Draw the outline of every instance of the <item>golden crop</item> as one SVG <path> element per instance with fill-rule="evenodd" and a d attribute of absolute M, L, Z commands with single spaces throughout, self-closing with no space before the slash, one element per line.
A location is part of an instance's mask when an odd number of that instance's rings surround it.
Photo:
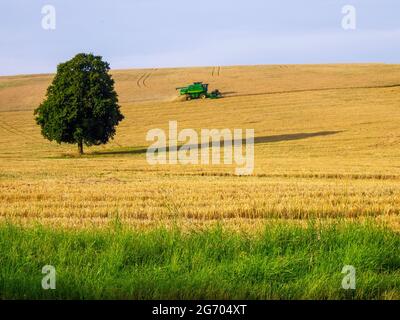
<path fill-rule="evenodd" d="M 118 218 L 135 226 L 149 226 L 159 223 L 178 223 L 195 226 L 210 222 L 222 221 L 233 226 L 252 226 L 275 219 L 293 220 L 310 218 L 333 219 L 339 218 L 362 219 L 369 217 L 387 221 L 397 229 L 400 224 L 400 65 L 371 64 L 365 65 L 271 66 L 205 68 L 112 71 L 125 119 L 118 128 L 115 140 L 107 145 L 85 149 L 87 155 L 76 157 L 76 146 L 52 144 L 41 137 L 39 128 L 34 121 L 33 111 L 43 98 L 52 75 L 0 77 L 0 218 L 27 223 L 36 221 L 57 225 L 76 227 L 105 224 Z M 233 167 L 228 165 L 149 165 L 146 160 L 146 132 L 154 128 L 168 129 L 168 120 L 177 120 L 179 129 L 192 128 L 198 131 L 203 128 L 255 128 L 255 170 L 251 177 L 235 177 Z M 176 101 L 176 88 L 194 81 L 209 82 L 211 89 L 217 88 L 225 94 L 224 99 L 186 102 Z"/>

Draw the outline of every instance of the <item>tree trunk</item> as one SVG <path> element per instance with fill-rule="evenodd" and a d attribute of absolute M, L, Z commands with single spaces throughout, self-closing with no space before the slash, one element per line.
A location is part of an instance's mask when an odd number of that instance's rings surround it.
<path fill-rule="evenodd" d="M 83 141 L 81 140 L 79 141 L 78 142 L 78 151 L 79 155 L 82 155 L 83 153 Z"/>

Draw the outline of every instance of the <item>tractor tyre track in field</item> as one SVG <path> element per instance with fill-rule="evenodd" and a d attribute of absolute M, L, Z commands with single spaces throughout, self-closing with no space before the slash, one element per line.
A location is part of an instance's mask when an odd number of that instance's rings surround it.
<path fill-rule="evenodd" d="M 140 83 L 143 77 L 146 76 L 146 73 L 142 74 L 137 80 L 137 82 L 136 82 L 138 87 L 141 88 L 141 87 Z"/>
<path fill-rule="evenodd" d="M 150 77 L 151 73 L 147 73 L 145 77 L 144 77 L 142 82 L 143 86 L 147 88 L 148 87 L 146 83 L 146 80 Z"/>
<path fill-rule="evenodd" d="M 30 141 L 34 141 L 36 142 L 37 140 L 24 132 L 23 131 L 12 126 L 8 125 L 1 121 L 0 122 L 0 128 L 1 128 L 5 131 L 13 135 L 19 136 Z M 119 147 L 123 147 L 120 144 L 115 141 L 111 141 L 111 143 L 113 143 Z M 104 147 L 103 144 L 102 147 Z"/>
<path fill-rule="evenodd" d="M 26 133 L 21 130 L 17 129 L 12 126 L 8 125 L 3 122 L 0 121 L 0 127 L 7 132 L 11 133 L 11 134 L 23 137 L 31 141 L 35 141 L 37 140 L 31 137 L 31 136 L 26 134 Z"/>
<path fill-rule="evenodd" d="M 157 69 L 154 69 L 148 73 L 143 79 L 143 84 L 145 87 L 149 87 L 148 86 L 146 82 L 152 75 L 156 70 L 157 72 Z"/>
<path fill-rule="evenodd" d="M 229 98 L 236 97 L 256 96 L 269 95 L 287 94 L 294 93 L 315 92 L 323 91 L 340 90 L 347 90 L 368 89 L 377 89 L 392 88 L 396 88 L 400 87 L 400 84 L 393 84 L 393 85 L 371 86 L 349 87 L 340 87 L 322 88 L 300 89 L 291 90 L 285 91 L 274 91 L 268 92 L 254 93 L 250 93 L 238 94 L 230 95 Z"/>
<path fill-rule="evenodd" d="M 31 138 L 31 137 L 27 135 L 23 132 L 17 129 L 12 126 L 6 124 L 2 122 L 0 122 L 0 127 L 4 129 L 6 131 L 10 133 L 15 134 L 19 136 L 23 136 L 29 138 L 27 137 Z"/>
<path fill-rule="evenodd" d="M 216 76 L 216 77 L 220 76 L 220 71 L 221 67 L 219 66 L 217 67 L 213 67 L 211 75 L 212 75 L 212 77 Z"/>
<path fill-rule="evenodd" d="M 152 74 L 158 70 L 159 69 L 153 69 L 149 72 L 147 72 L 143 74 L 138 78 L 137 82 L 137 86 L 140 88 L 145 87 L 147 88 L 148 86 L 146 81 L 150 78 Z"/>

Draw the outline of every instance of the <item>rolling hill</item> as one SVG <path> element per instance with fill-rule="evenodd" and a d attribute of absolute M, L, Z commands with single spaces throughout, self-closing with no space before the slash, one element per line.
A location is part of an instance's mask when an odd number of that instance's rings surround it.
<path fill-rule="evenodd" d="M 360 218 L 371 217 L 387 220 L 395 228 L 399 228 L 400 187 L 400 65 L 376 64 L 355 64 L 351 65 L 279 65 L 126 70 L 112 70 L 113 76 L 125 119 L 118 128 L 115 140 L 104 146 L 87 148 L 85 157 L 76 158 L 76 146 L 52 144 L 41 137 L 39 128 L 34 121 L 33 110 L 42 100 L 53 75 L 28 75 L 0 77 L 0 183 L 1 193 L 0 216 L 4 219 L 12 219 L 25 222 L 39 221 L 56 225 L 76 226 L 101 225 L 117 217 L 135 225 L 146 226 L 178 220 L 184 225 L 195 226 L 222 219 L 227 225 L 251 227 L 269 219 L 283 219 L 300 221 L 305 218 Z M 145 149 L 150 143 L 145 140 L 147 131 L 154 128 L 167 129 L 169 120 L 176 120 L 180 129 L 192 128 L 198 131 L 202 128 L 251 128 L 255 130 L 255 171 L 250 177 L 236 177 L 231 165 L 164 165 L 150 166 L 146 161 Z M 224 95 L 224 99 L 186 102 L 176 101 L 176 88 L 194 81 L 208 82 L 211 89 L 218 88 Z"/>

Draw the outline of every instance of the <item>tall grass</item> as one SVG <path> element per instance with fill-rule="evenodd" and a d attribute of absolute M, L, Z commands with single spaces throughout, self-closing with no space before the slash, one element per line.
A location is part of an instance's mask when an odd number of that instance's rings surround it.
<path fill-rule="evenodd" d="M 257 233 L 231 232 L 221 226 L 196 231 L 184 232 L 178 228 L 167 229 L 163 228 L 144 232 L 131 230 L 118 223 L 108 229 L 82 229 L 77 231 L 55 230 L 40 226 L 27 228 L 4 223 L 0 227 L 0 298 L 7 299 L 173 299 L 386 299 L 400 299 L 400 236 L 392 230 L 368 223 L 338 223 L 321 226 L 312 222 L 306 227 L 280 224 L 266 226 L 264 231 Z M 53 265 L 57 271 L 56 290 L 43 290 L 41 284 L 43 265 Z M 344 265 L 353 265 L 356 269 L 356 290 L 345 290 L 340 286 L 344 275 L 340 273 Z"/>

